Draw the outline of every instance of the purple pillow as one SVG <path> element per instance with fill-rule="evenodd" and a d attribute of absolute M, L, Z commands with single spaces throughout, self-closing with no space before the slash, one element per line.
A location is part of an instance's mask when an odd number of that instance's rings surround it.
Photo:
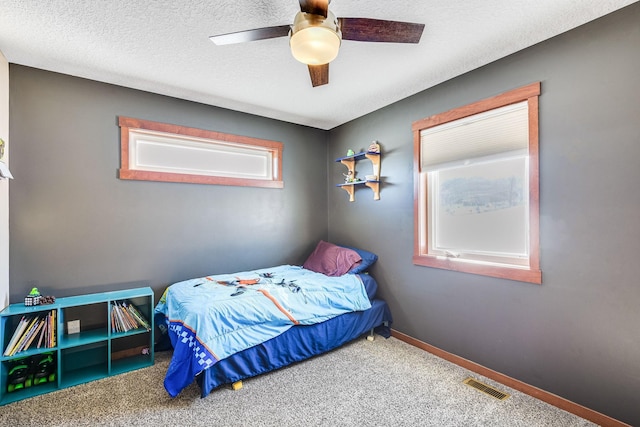
<path fill-rule="evenodd" d="M 303 268 L 330 276 L 340 276 L 346 274 L 352 268 L 362 260 L 359 254 L 354 250 L 338 246 L 321 240 L 303 265 Z"/>

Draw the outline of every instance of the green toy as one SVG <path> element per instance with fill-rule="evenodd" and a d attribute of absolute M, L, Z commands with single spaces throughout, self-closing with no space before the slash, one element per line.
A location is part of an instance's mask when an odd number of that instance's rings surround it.
<path fill-rule="evenodd" d="M 52 353 L 46 353 L 41 355 L 39 359 L 34 359 L 33 374 L 33 385 L 37 385 L 49 382 L 53 382 L 56 376 L 55 371 L 56 370 L 54 361 Z"/>
<path fill-rule="evenodd" d="M 7 392 L 11 393 L 17 390 L 31 387 L 37 385 L 55 381 L 56 377 L 56 364 L 52 353 L 45 353 L 41 355 L 37 355 L 26 358 L 18 359 L 12 362 L 7 377 Z"/>
<path fill-rule="evenodd" d="M 30 375 L 30 367 L 29 365 L 30 359 L 26 358 L 20 359 L 13 362 L 7 376 L 7 392 L 11 393 L 13 391 L 29 387 L 32 385 L 32 378 Z"/>

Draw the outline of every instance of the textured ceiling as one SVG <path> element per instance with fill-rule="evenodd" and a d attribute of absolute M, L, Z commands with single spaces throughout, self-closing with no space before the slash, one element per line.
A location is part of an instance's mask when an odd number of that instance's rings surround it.
<path fill-rule="evenodd" d="M 329 129 L 609 13 L 639 0 L 384 0 L 334 0 L 329 7 L 339 17 L 362 17 L 424 23 L 425 29 L 420 44 L 412 45 L 343 41 L 338 58 L 330 64 L 329 85 L 312 88 L 306 65 L 298 63 L 290 54 L 287 37 L 233 45 L 215 46 L 207 36 L 276 25 L 291 24 L 299 6 L 297 0 L 108 0 L 0 0 L 0 50 L 9 62 L 144 90 L 323 129 Z"/>

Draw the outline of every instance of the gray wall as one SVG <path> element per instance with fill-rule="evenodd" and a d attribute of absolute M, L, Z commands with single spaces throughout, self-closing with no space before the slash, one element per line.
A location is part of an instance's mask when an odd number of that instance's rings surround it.
<path fill-rule="evenodd" d="M 381 255 L 373 273 L 380 283 L 380 292 L 392 308 L 395 329 L 450 352 L 634 425 L 640 425 L 637 396 L 640 391 L 640 282 L 640 221 L 640 82 L 640 4 L 635 4 L 611 15 L 472 72 L 330 131 L 328 156 L 329 187 L 341 180 L 344 167 L 333 160 L 345 154 L 348 148 L 363 149 L 375 138 L 381 142 L 383 153 L 381 171 L 384 180 L 379 201 L 373 202 L 370 189 L 357 190 L 355 203 L 348 203 L 345 191 L 329 189 L 329 238 L 333 241 L 369 249 Z M 540 208 L 542 286 L 412 265 L 413 233 L 413 178 L 411 122 L 527 84 L 541 80 L 540 115 Z M 359 169 L 363 175 L 368 165 L 365 161 Z"/>
<path fill-rule="evenodd" d="M 158 297 L 165 286 L 175 281 L 212 274 L 289 263 L 302 263 L 317 241 L 327 237 L 326 165 L 316 159 L 326 157 L 326 132 L 204 105 L 11 64 L 10 71 L 10 110 L 12 171 L 15 177 L 10 187 L 10 246 L 11 302 L 21 301 L 31 286 L 38 286 L 43 293 L 58 296 L 87 292 L 96 292 L 134 286 L 152 286 Z M 120 163 L 120 143 L 117 119 L 120 115 L 284 142 L 283 172 L 285 188 L 276 189 L 118 180 L 117 173 Z"/>

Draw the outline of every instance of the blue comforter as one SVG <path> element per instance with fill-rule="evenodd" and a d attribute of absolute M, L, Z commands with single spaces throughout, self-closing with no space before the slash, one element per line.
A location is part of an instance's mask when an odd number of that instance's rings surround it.
<path fill-rule="evenodd" d="M 371 305 L 359 275 L 346 275 L 338 277 L 330 277 L 294 266 L 284 265 L 266 269 L 192 279 L 174 284 L 168 288 L 154 310 L 165 316 L 174 352 L 164 383 L 169 394 L 175 397 L 181 390 L 192 382 L 195 376 L 218 361 L 238 352 L 276 337 L 294 325 L 309 325 L 324 321 L 344 313 L 369 309 Z"/>

